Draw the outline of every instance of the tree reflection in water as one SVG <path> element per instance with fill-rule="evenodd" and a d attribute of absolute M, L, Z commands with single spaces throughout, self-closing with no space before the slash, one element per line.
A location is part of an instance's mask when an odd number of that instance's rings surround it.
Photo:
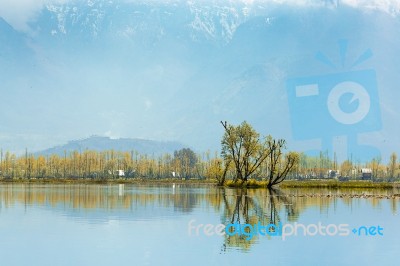
<path fill-rule="evenodd" d="M 152 220 L 175 219 L 184 214 L 189 220 L 201 216 L 207 209 L 212 208 L 215 215 L 219 215 L 221 223 L 228 225 L 233 223 L 255 225 L 259 223 L 264 226 L 297 222 L 299 215 L 312 206 L 324 214 L 335 213 L 343 208 L 358 208 L 361 201 L 369 204 L 372 209 L 380 208 L 384 204 L 390 204 L 390 208 L 393 215 L 398 215 L 400 190 L 356 189 L 342 189 L 338 190 L 326 189 L 287 189 L 283 190 L 273 189 L 244 189 L 222 188 L 207 185 L 179 184 L 175 186 L 168 184 L 141 185 L 137 184 L 126 184 L 122 186 L 115 184 L 51 184 L 5 183 L 0 185 L 0 212 L 4 209 L 11 208 L 19 204 L 27 208 L 38 206 L 42 206 L 53 211 L 62 212 L 67 216 L 77 219 L 101 222 L 107 222 L 111 219 L 130 220 Z M 248 240 L 246 235 L 225 235 L 223 239 L 224 243 L 222 251 L 232 248 L 240 249 L 245 252 L 249 250 L 252 245 L 263 238 L 275 238 L 267 234 L 263 236 L 255 236 Z"/>
<path fill-rule="evenodd" d="M 279 189 L 267 189 L 263 190 L 247 189 L 226 189 L 222 188 L 221 190 L 224 206 L 223 215 L 221 221 L 224 225 L 233 224 L 238 224 L 242 225 L 247 224 L 254 226 L 259 224 L 263 226 L 275 225 L 268 227 L 271 235 L 267 234 L 261 237 L 271 238 L 274 233 L 274 228 L 279 228 L 284 221 L 281 216 L 284 215 L 285 220 L 295 221 L 299 214 L 294 201 L 287 196 Z M 251 229 L 248 227 L 243 230 L 248 234 L 234 234 L 234 228 L 228 228 L 233 235 L 225 234 L 224 242 L 221 250 L 224 252 L 229 248 L 237 248 L 248 252 L 252 245 L 257 242 L 260 235 L 256 233 L 249 239 L 249 235 Z"/>

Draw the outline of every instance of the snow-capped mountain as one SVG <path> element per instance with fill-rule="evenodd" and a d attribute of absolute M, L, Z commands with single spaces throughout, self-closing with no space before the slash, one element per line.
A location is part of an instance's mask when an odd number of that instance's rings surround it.
<path fill-rule="evenodd" d="M 37 39 L 48 41 L 49 39 L 70 42 L 77 39 L 83 41 L 102 40 L 119 42 L 123 41 L 152 46 L 167 39 L 182 40 L 219 42 L 226 43 L 231 40 L 238 26 L 250 17 L 249 10 L 244 3 L 237 2 L 215 3 L 172 1 L 135 1 L 131 2 L 121 1 L 70 1 L 64 4 L 49 4 L 43 7 L 39 15 L 33 22 L 29 22 L 29 27 L 32 35 Z"/>
<path fill-rule="evenodd" d="M 1 93 L 0 116 L 0 147 L 17 151 L 25 149 L 39 150 L 75 139 L 94 135 L 180 141 L 199 150 L 218 150 L 222 131 L 219 121 L 224 119 L 235 124 L 247 119 L 259 132 L 287 139 L 290 149 L 304 150 L 335 149 L 343 160 L 349 156 L 363 158 L 362 145 L 374 148 L 367 156 L 381 155 L 385 158 L 393 151 L 400 149 L 399 129 L 395 122 L 399 117 L 398 69 L 396 58 L 400 56 L 399 7 L 395 1 L 386 1 L 385 5 L 378 1 L 306 1 L 250 0 L 200 1 L 148 1 L 74 0 L 54 1 L 50 0 L 30 11 L 23 21 L 9 12 L 0 3 L 0 87 Z M 289 80 L 305 77 L 325 77 L 337 73 L 351 73 L 368 69 L 375 70 L 378 97 L 372 98 L 372 102 L 379 101 L 379 113 L 373 113 L 381 125 L 369 130 L 360 123 L 350 127 L 351 137 L 344 130 L 340 136 L 329 134 L 331 124 L 321 124 L 326 129 L 319 138 L 309 139 L 296 135 L 293 108 L 287 85 Z M 327 113 L 326 98 L 323 104 L 316 104 L 315 114 Z M 349 100 L 347 96 L 339 99 L 338 105 L 345 110 Z M 365 52 L 365 60 L 358 61 Z"/>

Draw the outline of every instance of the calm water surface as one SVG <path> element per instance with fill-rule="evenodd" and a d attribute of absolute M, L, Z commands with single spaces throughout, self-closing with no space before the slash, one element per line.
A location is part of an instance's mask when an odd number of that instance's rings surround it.
<path fill-rule="evenodd" d="M 58 185 L 0 184 L 0 265 L 248 265 L 398 265 L 400 248 L 399 211 L 400 199 L 390 197 L 400 191 L 359 191 L 282 190 L 270 191 L 261 189 L 253 190 L 222 189 L 208 186 L 188 186 L 88 185 Z M 277 235 L 281 227 L 288 224 L 287 230 L 298 224 L 298 235 L 287 236 L 284 241 L 280 235 L 272 236 L 274 231 L 264 235 L 257 234 L 248 240 L 249 230 L 243 232 L 248 235 L 216 235 L 208 236 L 200 228 L 198 236 L 196 229 L 189 230 L 190 220 L 195 227 L 201 224 L 258 224 L 265 225 L 274 224 Z M 310 226 L 309 233 L 313 235 L 313 224 L 329 225 L 333 236 L 311 235 L 304 236 L 300 225 Z M 361 229 L 359 235 L 349 230 L 362 228 L 383 227 L 381 236 L 371 229 L 372 235 Z M 340 237 L 334 227 L 344 223 L 351 233 Z M 366 195 L 377 194 L 385 197 L 354 197 L 353 195 Z M 321 197 L 311 196 L 322 193 Z"/>

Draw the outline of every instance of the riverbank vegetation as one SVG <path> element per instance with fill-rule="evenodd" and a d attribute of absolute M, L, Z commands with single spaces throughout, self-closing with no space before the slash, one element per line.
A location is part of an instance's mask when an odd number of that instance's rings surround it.
<path fill-rule="evenodd" d="M 221 122 L 225 130 L 222 140 L 222 150 L 221 154 L 224 161 L 225 167 L 223 178 L 218 179 L 218 184 L 223 186 L 226 174 L 231 164 L 234 169 L 233 182 L 242 184 L 245 183 L 249 184 L 248 181 L 251 176 L 254 175 L 266 181 L 266 186 L 269 188 L 282 182 L 288 174 L 292 172 L 298 164 L 299 160 L 299 155 L 295 152 L 290 152 L 285 155 L 282 153 L 285 146 L 285 139 L 275 139 L 270 135 L 260 138 L 260 134 L 249 124 L 245 121 L 241 124 L 237 126 L 231 125 L 226 122 Z"/>
<path fill-rule="evenodd" d="M 27 150 L 23 156 L 0 150 L 0 180 L 17 182 L 15 181 L 72 182 L 76 181 L 91 182 L 145 182 L 149 181 L 172 182 L 193 182 L 206 183 L 236 187 L 270 187 L 276 185 L 297 187 L 306 186 L 323 186 L 327 187 L 346 186 L 382 186 L 400 181 L 400 169 L 396 153 L 392 154 L 387 165 L 383 164 L 380 158 L 373 158 L 367 163 L 354 162 L 350 159 L 338 164 L 335 154 L 331 155 L 326 152 L 320 152 L 319 156 L 309 156 L 305 154 L 291 151 L 285 152 L 285 140 L 275 139 L 270 136 L 262 137 L 248 123 L 244 122 L 238 126 L 230 125 L 226 122 L 221 122 L 225 130 L 221 143 L 221 154 L 208 152 L 197 154 L 189 148 L 178 150 L 171 154 L 165 154 L 161 156 L 151 156 L 132 151 L 99 151 L 89 150 L 66 152 L 62 155 L 54 154 L 47 156 L 30 154 Z M 357 180 L 364 180 L 364 182 L 353 182 Z"/>
<path fill-rule="evenodd" d="M 28 183 L 35 184 L 126 184 L 149 185 L 165 186 L 182 185 L 214 186 L 218 185 L 217 181 L 213 179 L 190 179 L 164 178 L 160 179 L 150 178 L 124 178 L 107 179 L 79 178 L 41 178 L 21 179 L 0 178 L 0 183 L 19 183 L 24 184 Z M 362 189 L 374 188 L 387 189 L 400 188 L 400 182 L 376 182 L 359 180 L 355 180 L 344 182 L 332 179 L 301 180 L 291 180 L 284 180 L 279 186 L 281 188 L 309 188 L 332 189 L 338 189 L 342 188 L 355 189 L 359 188 Z M 233 188 L 268 188 L 268 182 L 251 179 L 246 182 L 242 183 L 229 180 L 224 184 L 224 187 Z"/>

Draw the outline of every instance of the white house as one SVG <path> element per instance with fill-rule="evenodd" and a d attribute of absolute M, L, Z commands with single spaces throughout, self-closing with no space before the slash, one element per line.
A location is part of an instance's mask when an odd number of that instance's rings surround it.
<path fill-rule="evenodd" d="M 115 173 L 118 177 L 124 177 L 125 175 L 124 170 L 116 170 Z"/>

